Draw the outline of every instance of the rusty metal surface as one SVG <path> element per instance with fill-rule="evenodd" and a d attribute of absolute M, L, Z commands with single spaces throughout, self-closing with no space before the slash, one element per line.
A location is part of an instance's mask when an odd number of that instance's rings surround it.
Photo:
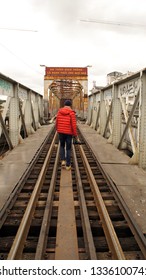
<path fill-rule="evenodd" d="M 139 238 L 135 229 L 136 224 L 134 218 L 133 220 L 127 211 L 125 216 L 126 208 L 122 207 L 121 197 L 117 188 L 113 183 L 109 184 L 111 180 L 101 167 L 100 163 L 96 161 L 94 156 L 90 148 L 84 144 L 84 140 L 82 145 L 74 145 L 72 149 L 76 151 L 77 163 L 72 160 L 72 171 L 62 170 L 59 161 L 57 164 L 57 173 L 55 177 L 55 164 L 57 156 L 57 145 L 55 144 L 46 174 L 36 206 L 28 235 L 25 244 L 25 250 L 23 250 L 22 259 L 44 259 L 48 260 L 61 259 L 96 259 L 118 259 L 114 252 L 117 245 L 112 241 L 114 234 L 111 230 L 110 222 L 107 227 L 105 223 L 108 218 L 106 214 L 106 208 L 109 216 L 112 220 L 112 224 L 115 230 L 126 259 L 146 259 L 146 246 L 145 239 L 142 245 L 144 247 L 145 255 L 136 242 Z M 49 137 L 43 150 L 41 150 L 40 156 L 34 161 L 35 165 L 32 169 L 19 194 L 17 194 L 17 198 L 12 207 L 7 209 L 7 217 L 2 225 L 1 229 L 0 258 L 6 259 L 9 253 L 19 225 L 22 225 L 23 214 L 27 208 L 31 196 L 34 192 L 35 185 L 37 181 L 46 156 L 53 139 Z M 49 210 L 51 217 L 45 212 L 50 208 L 49 204 L 50 198 L 52 201 L 52 209 Z M 39 257 L 35 258 L 36 249 L 39 244 Z M 133 221 L 135 226 L 129 228 L 129 220 Z M 86 158 L 90 169 L 85 166 Z M 51 198 L 49 194 L 50 190 L 54 197 Z M 108 232 L 112 234 L 109 241 Z M 55 185 L 51 182 L 55 178 Z M 118 165 L 112 163 L 113 167 Z M 84 149 L 84 156 L 81 155 Z M 102 202 L 104 202 L 104 206 L 102 208 Z M 75 169 L 77 165 L 79 170 Z M 114 199 L 118 197 L 118 200 Z"/>
<path fill-rule="evenodd" d="M 43 259 L 44 250 L 47 238 L 47 236 L 50 224 L 51 216 L 53 201 L 53 193 L 54 191 L 57 171 L 57 167 L 59 159 L 59 155 L 60 145 L 58 145 L 54 167 L 54 168 L 53 172 L 49 189 L 47 197 L 47 199 L 44 214 L 43 218 L 40 232 L 39 237 L 38 243 L 35 256 L 35 260 L 39 260 Z"/>
<path fill-rule="evenodd" d="M 37 150 L 40 146 L 46 137 L 48 133 L 49 129 L 51 129 L 52 125 L 45 125 L 47 126 L 43 126 L 33 134 L 24 140 L 24 142 L 10 152 L 1 160 L 0 161 L 0 212 L 1 210 L 5 204 L 9 196 L 13 190 L 15 186 L 19 181 L 21 177 L 27 168 L 29 163 L 30 163 L 34 156 Z"/>
<path fill-rule="evenodd" d="M 29 201 L 27 205 L 27 207 L 22 219 L 16 235 L 12 246 L 7 259 L 9 260 L 20 259 L 21 259 L 24 246 L 27 236 L 30 226 L 35 209 L 42 186 L 46 175 L 48 163 L 51 157 L 52 152 L 53 150 L 57 135 L 57 131 L 56 133 L 53 140 L 47 155 L 45 159 L 44 163 L 40 172 L 38 178 L 31 196 Z"/>
<path fill-rule="evenodd" d="M 103 227 L 107 241 L 107 242 L 112 253 L 112 257 L 113 259 L 117 259 L 124 260 L 125 258 L 124 254 L 117 236 L 115 231 L 111 220 L 107 210 L 105 206 L 104 201 L 101 195 L 100 191 L 93 174 L 87 159 L 85 155 L 82 147 L 80 146 L 81 155 L 85 164 L 86 170 L 90 179 L 91 185 L 92 190 L 94 195 L 94 199 L 97 209 L 98 209 L 100 218 L 103 225 Z"/>
<path fill-rule="evenodd" d="M 88 78 L 88 71 L 87 67 L 46 67 L 45 75 L 44 79 L 46 80 L 50 80 L 51 81 L 51 85 L 50 83 L 49 88 L 55 96 L 56 95 L 59 99 L 66 98 L 72 99 L 77 95 L 79 95 L 82 91 L 83 88 L 80 81 L 85 80 L 85 82 Z"/>
<path fill-rule="evenodd" d="M 80 205 L 81 213 L 82 220 L 83 226 L 84 235 L 86 240 L 87 248 L 90 259 L 94 260 L 97 259 L 96 251 L 95 246 L 91 229 L 90 221 L 89 219 L 87 207 L 86 205 L 86 201 L 84 193 L 83 186 L 80 173 L 76 155 L 74 145 L 73 148 L 73 154 L 75 166 L 76 172 L 76 177 L 79 196 Z"/>
<path fill-rule="evenodd" d="M 54 94 L 60 99 L 64 98 L 73 99 L 78 94 L 82 91 L 82 87 L 80 83 L 78 81 L 74 80 L 54 80 L 50 86 L 50 90 L 52 90 L 53 94 Z"/>
<path fill-rule="evenodd" d="M 78 78 L 80 79 L 81 77 L 85 77 L 87 79 L 88 74 L 87 67 L 46 67 L 45 72 L 45 74 L 46 78 L 51 77 L 51 79 L 56 79 L 57 77 L 60 78 L 65 78 L 72 77 L 77 80 Z"/>
<path fill-rule="evenodd" d="M 75 260 L 79 259 L 78 252 L 77 236 L 76 227 L 75 215 L 74 206 L 73 196 L 72 183 L 71 171 L 66 171 L 68 170 L 63 169 L 61 173 L 60 190 L 59 205 L 58 216 L 57 231 L 56 244 L 55 259 L 58 260 Z"/>

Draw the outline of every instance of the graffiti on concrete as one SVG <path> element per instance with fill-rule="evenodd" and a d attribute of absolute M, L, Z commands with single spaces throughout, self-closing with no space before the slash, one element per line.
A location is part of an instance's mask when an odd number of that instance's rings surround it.
<path fill-rule="evenodd" d="M 137 90 L 139 85 L 139 79 L 136 79 L 132 80 L 128 82 L 121 85 L 120 84 L 119 90 L 120 96 L 123 97 L 128 97 L 126 96 L 132 97 L 136 95 L 137 94 Z"/>
<path fill-rule="evenodd" d="M 10 83 L 2 79 L 0 79 L 0 95 L 13 96 L 13 85 Z"/>

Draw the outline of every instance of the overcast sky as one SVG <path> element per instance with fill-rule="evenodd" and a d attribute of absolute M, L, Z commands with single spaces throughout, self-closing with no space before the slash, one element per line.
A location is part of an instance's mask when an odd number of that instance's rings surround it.
<path fill-rule="evenodd" d="M 43 64 L 49 67 L 84 67 L 88 65 L 93 65 L 89 70 L 89 90 L 91 87 L 91 83 L 94 79 L 97 85 L 102 86 L 106 85 L 106 75 L 111 72 L 118 71 L 124 73 L 128 71 L 138 71 L 146 67 L 146 0 L 49 0 L 0 0 L 0 7 L 1 11 L 0 22 L 0 72 L 42 94 L 43 94 L 44 72 L 45 69 L 39 65 Z M 80 20 L 92 20 L 98 22 L 84 22 Z M 20 31 L 22 30 L 31 30 L 29 31 Z"/>

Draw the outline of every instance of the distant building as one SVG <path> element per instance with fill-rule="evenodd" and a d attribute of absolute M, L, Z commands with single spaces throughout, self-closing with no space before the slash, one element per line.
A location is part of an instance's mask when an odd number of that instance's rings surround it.
<path fill-rule="evenodd" d="M 93 88 L 90 90 L 91 94 L 95 93 L 99 91 L 104 87 L 102 86 L 96 86 L 96 81 L 93 81 Z"/>
<path fill-rule="evenodd" d="M 96 81 L 93 81 L 93 86 L 91 90 L 90 89 L 90 94 L 88 95 L 91 95 L 95 93 L 96 93 L 104 88 L 104 87 L 109 86 L 115 82 L 116 82 L 125 78 L 129 76 L 134 74 L 134 72 L 132 72 L 128 71 L 128 72 L 124 74 L 120 72 L 116 71 L 114 71 L 108 74 L 107 75 L 107 85 L 101 86 L 96 86 Z"/>
<path fill-rule="evenodd" d="M 108 74 L 107 75 L 107 85 L 109 85 L 116 81 L 123 79 L 135 73 L 128 71 L 128 72 L 124 74 L 120 72 L 116 71 L 115 71 L 113 72 L 112 72 Z"/>

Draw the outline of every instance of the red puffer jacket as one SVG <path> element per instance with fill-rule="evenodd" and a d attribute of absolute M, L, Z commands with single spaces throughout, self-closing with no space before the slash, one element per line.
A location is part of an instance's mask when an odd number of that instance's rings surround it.
<path fill-rule="evenodd" d="M 60 109 L 59 110 L 56 119 L 56 129 L 58 133 L 62 133 L 71 135 L 76 136 L 77 136 L 76 119 L 75 113 L 70 107 L 66 106 Z"/>

